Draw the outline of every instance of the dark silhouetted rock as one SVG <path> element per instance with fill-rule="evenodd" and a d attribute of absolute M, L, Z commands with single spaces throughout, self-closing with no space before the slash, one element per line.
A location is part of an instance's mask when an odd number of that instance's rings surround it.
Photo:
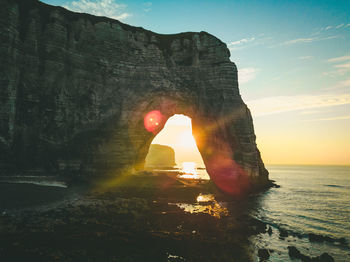
<path fill-rule="evenodd" d="M 280 228 L 279 230 L 280 232 L 279 236 L 282 238 L 288 237 L 288 232 L 285 230 Z"/>
<path fill-rule="evenodd" d="M 344 238 L 334 238 L 327 236 L 320 235 L 312 233 L 309 233 L 308 236 L 310 241 L 313 242 L 329 242 L 333 243 L 336 242 L 342 245 L 347 245 L 346 239 Z"/>
<path fill-rule="evenodd" d="M 303 254 L 294 246 L 288 246 L 288 253 L 291 258 L 300 259 L 302 261 L 306 262 L 313 261 L 310 259 L 312 258 Z"/>
<path fill-rule="evenodd" d="M 258 256 L 260 259 L 260 261 L 264 261 L 268 259 L 270 257 L 270 253 L 269 250 L 265 249 L 259 249 L 258 252 Z"/>
<path fill-rule="evenodd" d="M 272 230 L 271 226 L 269 226 L 267 232 L 271 237 L 272 234 Z"/>
<path fill-rule="evenodd" d="M 339 237 L 338 242 L 343 245 L 347 245 L 347 242 L 345 238 L 343 237 L 341 238 L 340 239 Z"/>
<path fill-rule="evenodd" d="M 301 253 L 300 252 L 296 247 L 292 246 L 288 246 L 288 253 L 291 258 L 300 258 Z"/>
<path fill-rule="evenodd" d="M 325 241 L 325 237 L 321 235 L 318 235 L 313 233 L 309 233 L 308 236 L 310 241 L 315 242 L 321 242 Z"/>
<path fill-rule="evenodd" d="M 324 253 L 319 257 L 319 261 L 322 262 L 334 262 L 334 261 L 333 257 L 329 255 L 329 254 L 325 252 L 326 253 Z"/>
<path fill-rule="evenodd" d="M 230 53 L 225 43 L 205 32 L 189 32 L 170 35 L 161 35 L 139 27 L 130 26 L 109 18 L 71 12 L 61 7 L 50 6 L 35 0 L 2 0 L 0 8 L 0 87 L 0 165 L 19 170 L 41 170 L 47 173 L 58 172 L 87 179 L 103 175 L 116 175 L 123 172 L 142 169 L 152 139 L 163 127 L 167 119 L 174 114 L 184 114 L 191 117 L 194 135 L 208 172 L 214 183 L 223 191 L 230 194 L 237 194 L 269 185 L 268 175 L 257 148 L 251 114 L 240 95 L 238 87 L 237 68 L 229 59 Z M 150 126 L 145 117 L 151 111 L 159 112 L 159 123 L 155 126 Z"/>
<path fill-rule="evenodd" d="M 291 258 L 299 259 L 304 262 L 334 262 L 334 260 L 332 256 L 331 256 L 327 253 L 326 252 L 316 257 L 312 257 L 302 254 L 296 247 L 292 246 L 288 246 L 288 253 Z"/>

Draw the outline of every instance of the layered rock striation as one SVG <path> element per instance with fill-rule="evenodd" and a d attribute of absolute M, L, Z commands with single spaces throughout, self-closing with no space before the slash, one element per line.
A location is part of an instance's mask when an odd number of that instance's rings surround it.
<path fill-rule="evenodd" d="M 71 12 L 60 7 L 50 6 L 34 0 L 5 0 L 0 3 L 0 142 L 2 169 L 15 170 L 42 170 L 46 172 L 61 172 L 86 177 L 107 174 L 116 175 L 125 170 L 142 168 L 152 139 L 162 128 L 169 117 L 175 114 L 184 114 L 192 118 L 193 132 L 208 172 L 215 184 L 225 192 L 232 194 L 248 191 L 256 186 L 268 183 L 268 173 L 265 168 L 256 145 L 252 118 L 249 110 L 239 95 L 236 65 L 229 59 L 230 54 L 225 43 L 205 32 L 191 32 L 169 35 L 162 35 L 137 27 L 133 27 L 109 18 Z M 146 128 L 147 114 L 154 111 L 159 115 L 159 124 L 152 129 Z"/>

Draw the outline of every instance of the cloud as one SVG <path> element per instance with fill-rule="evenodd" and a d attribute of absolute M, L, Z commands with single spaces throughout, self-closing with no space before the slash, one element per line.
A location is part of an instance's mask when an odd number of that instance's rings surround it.
<path fill-rule="evenodd" d="M 238 70 L 238 78 L 239 84 L 243 84 L 255 79 L 257 74 L 260 70 L 256 68 L 250 67 L 246 67 L 248 68 L 243 68 Z"/>
<path fill-rule="evenodd" d="M 321 30 L 325 30 L 325 31 L 329 30 L 333 28 L 335 29 L 339 29 L 345 27 L 345 28 L 350 26 L 350 23 L 348 24 L 343 23 L 335 26 L 330 25 L 324 28 L 321 28 Z"/>
<path fill-rule="evenodd" d="M 322 73 L 322 75 L 327 76 L 334 78 L 338 78 L 337 77 L 346 75 L 350 70 L 350 69 L 346 68 L 338 68 L 338 69 L 325 72 Z"/>
<path fill-rule="evenodd" d="M 282 45 L 288 45 L 304 43 L 310 43 L 312 42 L 326 40 L 338 38 L 338 36 L 329 36 L 327 37 L 319 38 L 321 37 L 300 38 L 286 41 L 281 44 Z"/>
<path fill-rule="evenodd" d="M 350 55 L 346 55 L 348 56 L 344 56 L 332 58 L 327 60 L 328 62 L 333 63 L 341 62 L 345 61 L 350 60 Z"/>
<path fill-rule="evenodd" d="M 245 38 L 235 41 L 231 42 L 227 45 L 230 51 L 239 50 L 237 49 L 242 49 L 244 44 L 246 44 L 254 41 L 257 39 L 254 37 L 250 37 L 252 38 Z"/>
<path fill-rule="evenodd" d="M 335 70 L 330 71 L 326 72 L 323 72 L 323 75 L 327 76 L 334 77 L 342 76 L 349 72 L 350 72 L 350 62 L 348 62 L 346 63 L 333 65 L 333 68 L 337 69 Z M 332 58 L 327 60 L 327 62 L 331 63 L 335 63 L 344 62 L 350 60 L 350 56 L 348 55 L 339 57 Z"/>
<path fill-rule="evenodd" d="M 146 12 L 148 12 L 152 10 L 151 6 L 152 8 L 152 2 L 145 2 L 144 4 L 143 2 L 144 9 L 142 9 Z"/>
<path fill-rule="evenodd" d="M 282 44 L 287 45 L 301 43 L 308 43 L 316 41 L 318 39 L 315 37 L 313 38 L 300 38 L 287 41 Z"/>
<path fill-rule="evenodd" d="M 327 31 L 331 29 L 338 29 L 345 28 L 350 26 L 350 22 L 349 24 L 343 23 L 336 25 L 330 25 L 323 27 L 320 28 L 319 30 L 320 30 L 319 32 L 323 31 Z"/>
<path fill-rule="evenodd" d="M 339 68 L 350 69 L 350 62 L 347 62 L 349 63 L 335 65 L 334 67 Z"/>
<path fill-rule="evenodd" d="M 256 36 L 255 37 L 245 38 L 239 40 L 233 41 L 227 44 L 228 47 L 230 51 L 235 51 L 244 49 L 249 47 L 260 46 L 267 45 L 265 44 L 272 43 L 270 42 L 274 39 L 272 37 L 266 36 L 264 35 L 266 34 L 260 34 Z"/>
<path fill-rule="evenodd" d="M 319 110 L 310 110 L 306 111 L 300 112 L 301 115 L 316 114 L 322 112 Z"/>
<path fill-rule="evenodd" d="M 126 5 L 117 3 L 113 0 L 100 0 L 96 1 L 86 0 L 78 0 L 76 1 L 72 1 L 71 3 L 67 3 L 64 7 L 72 11 L 84 13 L 87 13 L 99 16 L 104 16 L 115 19 L 119 20 L 123 20 L 131 16 L 131 14 L 123 11 L 126 9 Z"/>
<path fill-rule="evenodd" d="M 314 57 L 312 56 L 302 56 L 298 57 L 298 59 L 303 60 L 308 60 Z"/>
<path fill-rule="evenodd" d="M 345 93 L 343 94 L 331 94 L 309 95 L 287 96 L 283 96 L 269 97 L 248 101 L 247 103 L 254 117 L 268 115 L 279 113 L 292 111 L 303 110 L 313 108 L 317 108 L 334 106 L 339 105 L 350 104 L 350 94 Z"/>
<path fill-rule="evenodd" d="M 251 37 L 253 38 L 244 38 L 240 40 L 231 42 L 227 45 L 229 46 L 239 45 L 241 44 L 251 42 L 255 40 L 255 37 Z"/>
<path fill-rule="evenodd" d="M 344 26 L 344 22 L 343 24 L 340 24 L 335 27 L 337 29 L 338 29 Z"/>
<path fill-rule="evenodd" d="M 350 78 L 342 81 L 339 81 L 335 87 L 337 88 L 350 87 Z"/>
<path fill-rule="evenodd" d="M 328 121 L 337 120 L 341 120 L 350 119 L 350 115 L 346 115 L 348 116 L 342 116 L 327 118 L 314 119 L 310 120 L 305 120 L 309 122 L 310 121 Z"/>

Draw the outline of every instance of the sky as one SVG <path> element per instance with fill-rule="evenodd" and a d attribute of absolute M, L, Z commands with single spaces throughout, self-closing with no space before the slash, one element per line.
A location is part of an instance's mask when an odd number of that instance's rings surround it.
<path fill-rule="evenodd" d="M 261 152 L 263 161 L 268 164 L 281 164 L 350 165 L 350 0 L 314 0 L 293 1 L 263 0 L 227 1 L 223 0 L 209 1 L 183 0 L 169 1 L 77 0 L 73 1 L 63 0 L 43 0 L 48 4 L 64 6 L 70 10 L 111 17 L 134 26 L 138 26 L 160 33 L 168 34 L 189 31 L 205 31 L 214 35 L 226 43 L 231 53 L 230 59 L 238 66 L 239 85 L 241 96 L 252 112 L 258 148 Z"/>
<path fill-rule="evenodd" d="M 192 127 L 191 118 L 180 114 L 176 114 L 169 118 L 166 123 L 163 129 L 156 136 L 152 142 L 152 144 L 160 144 L 169 146 L 173 148 L 175 152 L 175 161 L 178 167 L 184 162 L 194 162 L 196 165 L 196 167 L 206 167 L 203 161 L 197 146 L 196 141 L 192 133 Z"/>

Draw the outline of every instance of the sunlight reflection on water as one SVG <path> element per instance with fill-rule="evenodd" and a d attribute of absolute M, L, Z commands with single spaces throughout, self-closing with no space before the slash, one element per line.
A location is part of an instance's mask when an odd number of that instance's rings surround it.
<path fill-rule="evenodd" d="M 199 169 L 195 166 L 198 165 L 194 162 L 183 162 L 180 171 L 182 173 L 178 176 L 179 178 L 192 179 L 203 179 L 208 180 L 210 179 L 208 174 L 206 171 L 206 169 Z"/>
<path fill-rule="evenodd" d="M 198 203 L 205 202 L 211 202 L 215 201 L 215 198 L 213 194 L 202 194 L 200 193 L 197 197 L 197 201 Z"/>
<path fill-rule="evenodd" d="M 196 165 L 196 163 L 194 162 L 183 162 L 182 165 L 182 172 L 186 174 L 190 174 L 195 175 L 197 174 Z"/>
<path fill-rule="evenodd" d="M 216 218 L 220 218 L 224 216 L 228 216 L 229 214 L 228 210 L 215 200 L 215 198 L 213 194 L 199 194 L 196 199 L 197 203 L 193 204 L 183 203 L 169 203 L 169 205 L 175 205 L 186 212 L 193 214 L 194 213 L 199 213 L 208 214 Z"/>

